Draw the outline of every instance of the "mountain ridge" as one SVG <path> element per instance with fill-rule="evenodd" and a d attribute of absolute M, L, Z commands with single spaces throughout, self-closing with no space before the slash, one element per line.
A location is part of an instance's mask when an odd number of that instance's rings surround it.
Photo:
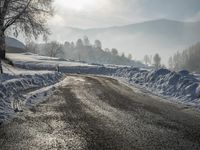
<path fill-rule="evenodd" d="M 161 18 L 161 19 L 150 20 L 134 23 L 132 23 L 124 25 L 116 25 L 105 27 L 101 27 L 85 28 L 86 29 L 77 27 L 70 26 L 66 26 L 66 28 L 68 28 L 72 29 L 85 31 L 90 30 L 100 30 L 105 29 L 116 28 L 120 28 L 133 26 L 138 25 L 149 23 L 162 22 L 172 22 L 177 23 L 181 24 L 180 23 L 188 24 L 199 23 L 200 25 L 200 21 L 183 21 L 168 19 Z"/>
<path fill-rule="evenodd" d="M 120 52 L 131 53 L 134 57 L 134 58 L 138 60 L 142 60 L 145 54 L 152 55 L 159 53 L 163 57 L 163 61 L 166 65 L 169 56 L 173 55 L 177 50 L 183 50 L 188 47 L 200 41 L 200 21 L 194 22 L 186 22 L 173 20 L 163 19 L 159 19 L 157 20 L 152 20 L 139 23 L 132 24 L 121 26 L 116 26 L 104 28 L 97 28 L 83 29 L 71 27 L 63 27 L 65 28 L 55 30 L 52 37 L 53 40 L 59 40 L 64 42 L 67 41 L 75 41 L 79 38 L 81 38 L 84 36 L 88 36 L 91 41 L 98 39 L 102 42 L 104 48 L 117 48 Z M 63 34 L 57 34 L 61 32 Z"/>

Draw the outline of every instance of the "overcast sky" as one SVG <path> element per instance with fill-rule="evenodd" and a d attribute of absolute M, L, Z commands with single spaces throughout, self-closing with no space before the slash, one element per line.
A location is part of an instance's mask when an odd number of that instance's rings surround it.
<path fill-rule="evenodd" d="M 55 10 L 55 15 L 49 22 L 50 25 L 69 26 L 84 28 L 105 27 L 117 25 L 122 25 L 134 23 L 149 20 L 162 18 L 169 19 L 185 21 L 195 21 L 200 20 L 200 0 L 55 0 L 54 4 Z"/>

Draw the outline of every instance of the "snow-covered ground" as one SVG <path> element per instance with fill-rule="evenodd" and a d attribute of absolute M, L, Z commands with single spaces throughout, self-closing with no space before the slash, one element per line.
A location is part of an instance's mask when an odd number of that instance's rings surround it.
<path fill-rule="evenodd" d="M 8 56 L 7 57 L 12 60 L 12 62 L 16 65 L 14 66 L 20 67 L 26 69 L 30 69 L 51 70 L 55 70 L 58 65 L 62 68 L 64 66 L 72 67 L 76 66 L 80 66 L 84 67 L 85 66 L 90 67 L 95 66 L 86 63 L 80 62 L 74 62 L 76 61 L 62 59 L 50 57 L 37 55 L 38 54 L 26 53 L 10 53 L 6 55 Z"/>
<path fill-rule="evenodd" d="M 7 56 L 13 63 L 15 67 L 10 66 L 3 63 L 4 69 L 7 74 L 0 75 L 1 88 L 0 89 L 0 121 L 9 119 L 14 112 L 12 106 L 12 102 L 21 99 L 26 99 L 26 104 L 29 105 L 36 104 L 41 101 L 43 101 L 45 96 L 47 95 L 59 85 L 58 83 L 63 76 L 63 74 L 57 73 L 55 71 L 58 65 L 60 72 L 65 73 L 70 73 L 93 74 L 104 75 L 124 80 L 130 84 L 149 91 L 150 92 L 160 96 L 163 96 L 169 100 L 176 102 L 178 102 L 198 108 L 200 108 L 200 75 L 193 75 L 186 71 L 182 71 L 177 73 L 164 69 L 155 70 L 149 69 L 141 69 L 134 67 L 119 66 L 111 65 L 107 65 L 89 64 L 81 62 L 77 62 L 70 60 L 66 60 L 37 55 L 37 54 L 26 53 L 22 54 L 8 54 Z M 30 90 L 30 92 L 24 93 L 24 92 Z"/>
<path fill-rule="evenodd" d="M 6 63 L 2 62 L 3 69 L 4 73 L 14 75 L 18 75 L 22 74 L 25 75 L 29 75 L 42 74 L 55 72 L 56 71 L 41 70 L 29 70 L 16 67 L 10 65 Z"/>
<path fill-rule="evenodd" d="M 16 53 L 11 53 L 6 56 L 13 62 L 15 66 L 20 68 L 32 70 L 42 70 L 55 71 L 59 65 L 59 68 L 60 72 L 65 73 L 72 73 L 91 74 L 99 74 L 110 75 L 114 72 L 116 68 L 120 67 L 124 67 L 123 66 L 107 65 L 91 64 L 80 62 L 75 61 L 71 60 L 67 60 L 56 58 L 49 57 L 45 56 L 41 56 L 36 54 L 28 53 L 20 53 L 22 54 Z"/>

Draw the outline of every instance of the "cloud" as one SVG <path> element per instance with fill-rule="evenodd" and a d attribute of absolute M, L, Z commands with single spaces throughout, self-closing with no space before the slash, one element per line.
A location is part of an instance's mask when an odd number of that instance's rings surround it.
<path fill-rule="evenodd" d="M 140 6 L 141 6 L 143 11 L 143 15 L 151 17 L 155 17 L 159 14 L 161 16 L 165 16 L 165 18 L 179 20 L 183 20 L 187 19 L 191 17 L 195 14 L 200 11 L 200 0 L 141 0 Z"/>
<path fill-rule="evenodd" d="M 142 21 L 162 18 L 178 20 L 191 20 L 191 19 L 195 21 L 200 19 L 199 17 L 200 7 L 200 0 L 55 0 L 54 5 L 56 12 L 55 16 L 49 21 L 50 26 L 55 25 L 62 27 L 63 26 L 71 26 L 83 28 L 105 27 L 109 26 L 129 24 Z"/>
<path fill-rule="evenodd" d="M 139 14 L 138 0 L 132 0 L 131 3 L 131 7 L 129 4 L 128 0 L 91 0 L 81 0 L 86 2 L 79 3 L 77 3 L 82 1 L 78 0 L 73 0 L 73 4 L 71 0 L 56 0 L 54 4 L 56 14 L 55 15 L 49 22 L 49 24 L 58 24 L 62 26 L 63 26 L 63 22 L 64 20 L 66 26 L 73 26 L 85 28 L 96 27 L 103 27 L 115 25 L 120 25 L 134 22 L 135 21 L 140 21 L 141 19 L 140 15 Z"/>

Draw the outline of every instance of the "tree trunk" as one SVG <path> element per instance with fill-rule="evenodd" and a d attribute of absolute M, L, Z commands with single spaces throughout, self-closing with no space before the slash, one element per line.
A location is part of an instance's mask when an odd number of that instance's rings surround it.
<path fill-rule="evenodd" d="M 4 32 L 1 32 L 0 30 L 0 72 L 2 75 L 3 71 L 2 64 L 2 60 L 6 59 L 5 58 L 5 37 Z"/>
<path fill-rule="evenodd" d="M 5 59 L 5 37 L 4 32 L 1 32 L 0 30 L 0 57 L 1 61 L 3 59 Z"/>

